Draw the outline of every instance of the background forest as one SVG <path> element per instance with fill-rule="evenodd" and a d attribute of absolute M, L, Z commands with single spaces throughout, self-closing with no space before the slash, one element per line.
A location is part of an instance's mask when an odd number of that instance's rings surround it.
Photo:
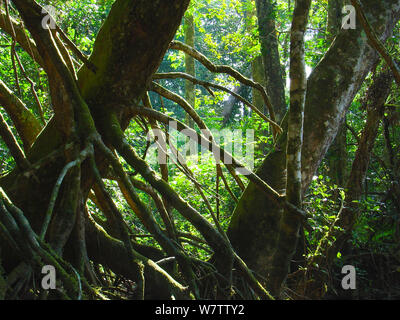
<path fill-rule="evenodd" d="M 159 112 L 153 118 L 137 113 L 125 127 L 125 139 L 140 157 L 179 195 L 222 235 L 229 238 L 248 268 L 234 266 L 228 295 L 215 249 L 194 224 L 179 213 L 182 209 L 152 184 L 119 150 L 117 158 L 134 188 L 138 200 L 132 198 L 116 172 L 99 167 L 101 179 L 88 188 L 86 202 L 81 205 L 94 222 L 127 247 L 127 240 L 144 256 L 149 257 L 169 273 L 173 286 L 185 285 L 191 289 L 171 289 L 162 299 L 174 292 L 177 298 L 205 298 L 259 299 L 273 296 L 284 299 L 400 299 L 400 93 L 393 73 L 382 58 L 374 60 L 338 124 L 337 131 L 302 196 L 302 212 L 305 216 L 299 228 L 297 245 L 281 287 L 276 289 L 256 262 L 246 258 L 247 232 L 235 232 L 234 213 L 259 209 L 240 206 L 248 181 L 245 176 L 230 173 L 229 167 L 216 164 L 209 152 L 198 163 L 190 157 L 174 159 L 170 157 L 166 166 L 151 160 L 152 146 L 164 139 L 171 140 L 166 120 L 176 119 L 198 132 L 206 127 L 216 133 L 224 130 L 238 133 L 232 139 L 244 148 L 232 154 L 241 161 L 240 151 L 254 150 L 254 172 L 259 172 L 267 155 L 279 148 L 288 120 L 285 116 L 291 102 L 290 84 L 291 30 L 295 0 L 191 0 L 172 42 L 162 59 L 149 90 L 139 101 L 140 108 L 147 107 Z M 12 115 L 4 105 L 8 93 L 33 116 L 28 129 L 35 137 L 57 113 L 49 73 L 52 69 L 32 58 L 32 52 L 39 43 L 28 22 L 22 23 L 25 13 L 18 1 L 4 1 L 0 2 L 0 109 L 2 125 L 0 135 L 0 176 L 9 177 L 20 165 L 14 153 L 7 141 L 7 127 L 11 131 L 23 154 L 29 154 L 33 139 L 22 133 L 14 117 L 26 117 L 23 113 Z M 58 284 L 59 290 L 47 291 L 40 289 L 40 266 L 53 263 L 21 263 L 9 263 L 7 256 L 0 256 L 0 299 L 58 299 L 62 298 L 135 299 L 141 286 L 124 268 L 113 267 L 99 258 L 91 258 L 92 247 L 87 243 L 80 260 L 54 245 L 51 234 L 58 229 L 50 224 L 48 237 L 39 241 L 40 246 L 53 255 L 67 275 Z M 75 46 L 60 36 L 71 58 L 69 62 L 77 70 L 85 63 L 87 68 L 101 60 L 90 59 L 99 32 L 115 1 L 107 0 L 55 1 L 36 0 L 54 16 L 57 25 Z M 341 0 L 312 0 L 310 6 L 308 23 L 304 36 L 306 77 L 312 75 L 342 30 L 343 6 L 351 3 Z M 63 207 L 61 192 L 72 187 L 58 178 L 66 162 L 56 170 L 47 172 L 55 179 L 49 184 L 43 214 L 53 201 L 54 212 Z M 400 30 L 397 21 L 383 47 L 393 60 L 400 59 Z M 357 273 L 357 290 L 342 290 L 343 265 L 354 265 Z M 167 286 L 160 280 L 153 284 L 149 279 L 140 298 L 160 298 L 158 288 Z M 118 211 L 127 232 L 113 229 L 109 212 Z M 6 251 L 2 244 L 9 235 L 4 220 L 0 220 L 0 249 Z M 25 211 L 16 199 L 27 190 L 11 195 L 0 181 L 0 186 L 15 205 Z M 179 248 L 181 257 L 168 247 L 165 237 L 173 239 Z M 364 1 L 368 17 L 378 14 L 370 1 Z M 185 157 L 185 137 L 181 134 L 177 151 Z M 23 38 L 33 46 L 29 49 L 18 37 L 19 31 L 25 29 Z M 143 205 L 153 220 L 142 217 L 139 202 Z M 39 236 L 42 224 L 31 221 L 32 228 Z M 320 125 L 307 123 L 308 128 L 319 135 Z M 160 128 L 164 138 L 155 138 L 150 130 Z M 50 196 L 54 192 L 57 179 L 60 183 L 58 199 Z M 267 92 L 274 111 L 265 103 L 263 92 Z M 75 273 L 79 273 L 79 290 L 74 287 Z M 107 254 L 118 260 L 120 255 L 111 249 Z M 254 140 L 245 135 L 248 130 L 254 130 Z M 319 109 L 329 108 L 321 97 Z M 10 32 L 10 18 L 18 28 Z M 355 213 L 346 221 L 346 209 Z M 350 44 L 343 41 L 340 45 L 344 48 Z M 268 224 L 261 227 L 268 234 Z M 228 71 L 218 66 L 231 66 Z M 107 43 L 100 51 L 108 51 Z M 338 58 L 337 65 L 346 63 Z M 330 85 L 325 91 L 336 90 Z M 81 181 L 86 174 L 82 168 Z M 39 54 L 40 60 L 49 58 Z M 223 148 L 228 141 L 220 141 Z M 78 232 L 71 226 L 71 234 Z"/>

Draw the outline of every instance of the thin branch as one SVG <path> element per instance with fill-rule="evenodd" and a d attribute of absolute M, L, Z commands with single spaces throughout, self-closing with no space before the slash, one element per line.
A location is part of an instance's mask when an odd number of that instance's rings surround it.
<path fill-rule="evenodd" d="M 152 187 L 146 184 L 139 180 L 130 177 L 131 183 L 132 181 L 133 186 L 146 193 L 152 198 L 158 210 L 163 221 L 169 236 L 173 239 L 176 239 L 175 230 L 174 226 L 166 209 L 162 201 L 158 195 Z M 119 184 L 123 183 L 119 181 Z M 121 189 L 121 184 L 120 187 Z"/>
<path fill-rule="evenodd" d="M 56 24 L 56 30 L 60 36 L 62 41 L 64 41 L 67 47 L 75 54 L 77 58 L 83 62 L 88 68 L 90 70 L 94 73 L 96 73 L 98 68 L 85 56 L 69 38 L 60 27 Z"/>
<path fill-rule="evenodd" d="M 196 242 L 189 239 L 181 239 L 181 242 L 186 243 L 190 245 L 206 252 L 211 255 L 211 254 L 215 253 L 213 251 L 208 248 L 205 247 L 197 243 Z"/>
<path fill-rule="evenodd" d="M 25 78 L 30 84 L 31 91 L 34 97 L 37 104 L 39 115 L 43 124 L 47 123 L 46 122 L 44 116 L 43 109 L 39 99 L 36 91 L 34 82 L 30 79 L 26 72 L 24 67 L 20 60 L 20 59 L 14 47 L 14 54 L 17 61 L 20 69 Z"/>
<path fill-rule="evenodd" d="M 21 170 L 22 171 L 28 169 L 30 166 L 28 161 L 26 158 L 24 153 L 20 147 L 17 141 L 8 125 L 4 119 L 1 113 L 0 114 L 0 135 L 6 144 L 11 154 L 15 160 L 17 165 Z"/>
<path fill-rule="evenodd" d="M 43 66 L 43 61 L 37 49 L 35 42 L 26 35 L 25 30 L 23 24 L 18 22 L 14 19 L 11 16 L 9 21 L 6 13 L 0 7 L 0 29 L 1 29 L 11 36 L 11 38 L 18 42 L 25 51 L 30 55 L 32 59 L 40 65 Z"/>
<path fill-rule="evenodd" d="M 185 163 L 181 162 L 180 158 L 182 158 L 178 150 L 174 150 L 178 154 L 177 159 L 177 163 L 173 158 L 172 160 L 176 165 L 178 169 L 188 177 L 192 182 L 195 186 L 204 202 L 205 203 L 208 210 L 211 215 L 216 226 L 218 230 L 221 234 L 225 234 L 221 226 L 220 225 L 218 217 L 216 216 L 208 199 L 205 195 L 203 191 L 203 189 L 201 185 L 195 178 L 193 172 L 189 169 Z M 217 168 L 217 173 L 220 169 L 221 170 L 219 165 Z M 164 148 L 163 152 L 167 154 L 167 152 Z M 219 197 L 218 196 L 217 201 L 219 201 Z M 181 164 L 182 168 L 178 165 Z M 175 147 L 171 146 L 169 146 L 173 148 Z"/>
<path fill-rule="evenodd" d="M 15 49 L 16 41 L 15 42 L 16 35 L 11 19 L 9 11 L 9 1 L 5 0 L 5 9 L 8 22 L 11 27 L 12 33 L 12 40 L 10 56 L 11 56 L 12 64 L 15 78 L 16 84 L 17 89 L 20 96 L 22 95 L 21 93 L 21 89 L 20 87 L 18 74 L 16 65 L 15 60 L 16 53 Z"/>
<path fill-rule="evenodd" d="M 119 231 L 121 237 L 125 247 L 129 260 L 134 262 L 134 267 L 136 272 L 137 289 L 138 298 L 143 301 L 144 295 L 145 286 L 143 258 L 133 249 L 128 230 L 122 215 L 116 206 L 113 200 L 107 191 L 99 171 L 96 164 L 94 157 L 90 157 L 91 168 L 93 173 L 95 177 L 96 182 L 99 187 L 101 193 L 115 217 Z"/>
<path fill-rule="evenodd" d="M 196 179 L 193 172 L 187 165 L 181 153 L 172 145 L 172 144 L 168 146 L 171 148 L 172 153 L 176 158 L 176 162 L 173 156 L 171 159 L 178 169 L 180 171 L 190 180 L 192 181 L 199 193 L 202 197 L 206 204 L 208 201 L 205 197 L 202 191 L 203 190 L 208 193 L 211 194 L 220 201 L 222 201 L 221 197 L 220 197 L 212 191 L 208 190 L 205 186 L 200 184 Z M 226 187 L 233 199 L 237 204 L 238 200 L 233 193 L 226 181 L 226 180 L 223 174 L 222 177 L 226 183 Z M 161 145 L 158 141 L 156 141 L 157 145 L 158 145 L 162 152 L 167 153 L 166 149 L 165 147 Z M 167 142 L 169 138 L 169 135 L 166 131 Z M 170 155 L 166 154 L 167 158 Z"/>
<path fill-rule="evenodd" d="M 50 29 L 50 33 L 51 37 L 59 51 L 65 63 L 76 81 L 77 79 L 76 73 L 72 57 L 69 53 L 63 41 L 61 40 L 59 35 L 55 29 Z"/>
<path fill-rule="evenodd" d="M 394 60 L 387 51 L 385 47 L 376 34 L 371 25 L 370 25 L 359 0 L 351 0 L 352 5 L 356 8 L 357 17 L 359 18 L 370 43 L 378 52 L 385 61 L 393 73 L 397 84 L 400 85 L 400 69 Z"/>
<path fill-rule="evenodd" d="M 168 162 L 164 161 L 159 161 L 160 171 L 162 177 L 167 183 L 169 179 L 169 173 L 167 163 Z M 163 202 L 166 210 L 171 219 L 169 221 L 171 224 L 172 229 L 174 229 L 173 223 L 172 210 L 171 206 L 165 198 L 163 198 Z M 166 149 L 166 144 L 165 137 L 161 134 L 155 137 L 157 144 L 160 145 L 160 149 Z M 153 108 L 151 102 L 150 97 L 148 92 L 146 92 L 142 100 L 145 107 L 151 109 Z M 162 132 L 158 126 L 157 122 L 151 119 L 149 120 L 152 130 L 157 130 L 155 131 Z M 161 160 L 161 157 L 167 157 L 166 151 L 159 154 L 159 159 Z M 145 124 L 145 131 L 147 135 L 149 132 L 147 125 Z M 144 124 L 145 120 L 140 117 L 139 118 Z M 148 147 L 150 141 L 148 139 Z M 139 123 L 141 122 L 134 119 Z M 169 223 L 166 220 L 165 223 Z M 171 235 L 173 234 L 175 233 L 171 233 Z"/>

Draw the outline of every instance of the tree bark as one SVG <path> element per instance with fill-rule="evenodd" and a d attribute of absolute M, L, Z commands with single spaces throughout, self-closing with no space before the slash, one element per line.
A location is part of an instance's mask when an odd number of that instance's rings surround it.
<path fill-rule="evenodd" d="M 186 14 L 184 21 L 184 32 L 185 44 L 186 44 L 193 48 L 195 47 L 195 27 L 193 14 Z M 193 82 L 185 80 L 185 100 L 195 109 L 195 86 Z M 185 72 L 190 75 L 194 77 L 196 76 L 195 59 L 191 56 L 185 53 Z M 192 119 L 187 114 L 186 123 L 187 125 L 192 128 L 194 127 L 194 123 Z"/>
<path fill-rule="evenodd" d="M 331 147 L 330 148 L 330 154 L 328 154 L 328 158 L 330 171 L 329 173 L 334 183 L 335 183 L 339 186 L 344 186 L 346 182 L 347 176 L 346 163 L 347 165 L 347 148 L 346 141 L 347 129 L 345 125 L 347 119 L 345 118 Z M 343 0 L 330 0 L 328 4 L 327 35 L 326 39 L 329 45 L 331 44 L 339 32 L 342 24 L 342 14 Z"/>
<path fill-rule="evenodd" d="M 286 155 L 286 168 L 287 172 L 286 183 L 286 193 L 287 201 L 298 208 L 302 208 L 302 183 L 301 170 L 302 166 L 301 162 L 303 139 L 304 109 L 307 83 L 305 64 L 305 49 L 304 38 L 308 22 L 309 12 L 311 4 L 311 0 L 297 0 L 293 14 L 290 41 L 290 107 L 288 115 L 288 133 Z M 280 231 L 278 237 L 277 246 L 274 253 L 272 266 L 268 275 L 267 282 L 272 294 L 279 296 L 282 284 L 287 276 L 291 259 L 294 255 L 298 240 L 301 220 L 285 209 L 279 225 Z"/>

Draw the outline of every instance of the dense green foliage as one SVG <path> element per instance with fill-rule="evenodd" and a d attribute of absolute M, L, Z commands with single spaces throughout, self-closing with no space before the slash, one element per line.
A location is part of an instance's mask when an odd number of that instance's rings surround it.
<path fill-rule="evenodd" d="M 400 298 L 400 195 L 393 190 L 400 181 L 400 92 L 394 83 L 391 93 L 387 100 L 384 115 L 373 150 L 362 197 L 359 201 L 360 217 L 352 232 L 351 245 L 338 253 L 333 270 L 326 270 L 332 279 L 340 279 L 340 266 L 350 263 L 356 266 L 360 276 L 359 289 L 356 298 Z M 195 48 L 216 64 L 229 65 L 251 79 L 251 63 L 261 54 L 254 0 L 192 0 L 188 13 L 194 14 L 195 28 Z M 333 165 L 340 160 L 338 152 L 332 147 L 321 164 L 304 199 L 308 217 L 302 243 L 301 259 L 310 259 L 324 235 L 333 227 L 346 197 L 346 184 L 340 185 Z M 170 185 L 211 222 L 213 221 L 210 209 L 217 214 L 222 227 L 226 230 L 236 203 L 225 187 L 216 187 L 215 162 L 208 156 L 199 163 L 189 159 L 188 163 L 196 182 L 190 180 L 181 168 L 170 161 L 168 167 Z M 229 94 L 213 89 L 214 97 L 203 87 L 197 85 L 195 109 L 210 129 L 218 130 L 227 129 L 242 131 L 241 144 L 246 146 L 246 129 L 255 129 L 255 164 L 257 168 L 274 144 L 270 126 L 241 102 L 235 101 L 228 123 L 223 125 L 223 110 Z M 27 53 L 17 44 L 15 50 L 25 69 L 25 76 L 19 66 L 13 67 L 13 60 L 10 53 L 12 42 L 10 37 L 0 30 L 0 77 L 37 117 L 41 121 L 51 119 L 52 111 L 48 83 L 44 71 L 34 63 Z M 42 1 L 41 5 L 54 5 L 57 13 L 56 20 L 68 36 L 84 54 L 90 55 L 98 31 L 109 11 L 113 1 L 108 0 L 60 1 Z M 327 0 L 315 0 L 312 5 L 306 40 L 306 60 L 308 73 L 312 71 L 326 52 L 330 44 L 327 38 Z M 370 73 L 348 112 L 345 125 L 346 141 L 345 182 L 350 173 L 361 133 L 366 123 L 365 94 L 372 81 L 373 72 Z M 277 34 L 282 67 L 287 75 L 289 64 L 289 34 L 293 5 L 292 1 L 275 0 Z M 156 242 L 133 213 L 114 181 L 107 179 L 107 187 L 131 229 L 132 236 L 141 243 L 157 246 Z M 190 234 L 185 243 L 186 248 L 193 256 L 204 260 L 211 256 L 209 248 L 190 239 L 200 237 L 198 231 L 178 214 L 174 214 L 178 230 L 183 234 Z M 146 157 L 149 145 L 154 143 L 154 136 L 148 143 L 144 143 L 148 129 L 139 121 L 132 121 L 126 131 L 129 142 L 141 156 Z M 227 75 L 211 73 L 196 60 L 196 78 L 225 86 L 232 90 L 240 84 Z M 183 121 L 186 116 L 182 108 L 170 101 L 151 92 L 150 98 L 154 108 Z M 181 51 L 168 50 L 158 72 L 185 72 L 184 55 Z M 14 169 L 15 163 L 6 146 L 0 138 L 0 173 L 4 174 Z M 400 29 L 396 27 L 393 37 L 385 44 L 393 57 L 399 58 Z M 159 80 L 160 84 L 174 92 L 184 96 L 184 80 Z M 162 221 L 155 204 L 147 193 L 139 191 L 139 195 L 162 225 Z M 40 119 L 37 103 L 33 97 L 26 75 L 35 83 L 35 90 L 44 112 L 44 119 Z M 226 175 L 227 181 L 236 197 L 240 197 L 241 191 L 230 175 Z M 331 280 L 330 298 L 339 295 L 339 282 Z M 89 211 L 102 219 L 102 214 L 93 201 L 88 201 Z M 249 88 L 242 88 L 239 93 L 248 100 L 252 100 L 253 91 Z M 176 35 L 176 40 L 184 41 L 182 25 Z M 375 74 L 386 67 L 383 61 L 376 66 Z M 1 108 L 3 116 L 12 128 L 12 122 Z M 136 173 L 132 172 L 132 176 L 142 181 Z M 153 168 L 159 172 L 159 166 L 154 163 Z M 204 193 L 203 197 L 198 191 L 196 184 Z M 17 15 L 10 5 L 11 15 Z M 184 138 L 179 145 L 182 152 Z M 286 96 L 289 101 L 289 92 L 287 87 Z M 204 196 L 209 202 L 209 206 L 204 200 Z"/>

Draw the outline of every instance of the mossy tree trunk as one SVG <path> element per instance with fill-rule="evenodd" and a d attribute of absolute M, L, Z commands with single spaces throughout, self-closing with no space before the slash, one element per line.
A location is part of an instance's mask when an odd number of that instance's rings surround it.
<path fill-rule="evenodd" d="M 307 26 L 311 2 L 310 0 L 298 0 L 295 5 L 291 29 L 290 44 L 290 108 L 288 114 L 288 132 L 286 154 L 286 196 L 288 202 L 300 209 L 302 208 L 302 163 L 301 163 L 303 139 L 304 111 L 307 83 L 305 63 L 305 41 L 304 39 Z M 272 294 L 279 295 L 282 284 L 286 278 L 289 268 L 290 262 L 295 252 L 298 240 L 301 223 L 301 219 L 285 209 L 279 225 L 280 231 L 278 237 L 277 245 L 273 256 L 273 260 L 267 280 Z"/>
<path fill-rule="evenodd" d="M 334 141 L 327 154 L 330 172 L 329 173 L 335 184 L 342 187 L 346 184 L 347 174 L 347 138 L 346 117 L 344 117 L 342 124 Z M 332 43 L 336 36 L 339 32 L 342 24 L 342 9 L 344 5 L 343 0 L 330 0 L 328 3 L 327 30 L 327 35 L 326 39 L 328 46 Z"/>
<path fill-rule="evenodd" d="M 26 156 L 32 167 L 29 174 L 17 169 L 0 179 L 0 184 L 14 205 L 21 209 L 28 220 L 33 232 L 40 233 L 53 188 L 62 169 L 79 155 L 80 147 L 92 141 L 102 141 L 111 146 L 113 142 L 109 132 L 109 125 L 125 128 L 130 120 L 128 107 L 140 101 L 151 79 L 152 74 L 156 71 L 179 25 L 188 5 L 189 0 L 159 1 L 128 1 L 120 0 L 115 2 L 108 17 L 99 31 L 90 60 L 91 64 L 96 67 L 96 72 L 88 65 L 83 66 L 77 74 L 67 66 L 57 50 L 57 42 L 41 24 L 43 18 L 42 9 L 35 1 L 13 1 L 35 41 L 30 43 L 34 52 L 38 52 L 40 59 L 35 59 L 45 70 L 49 78 L 51 96 L 55 115 L 37 138 Z M 56 252 L 65 257 L 71 256 L 72 248 L 78 244 L 74 235 L 80 203 L 85 203 L 90 189 L 95 181 L 88 162 L 72 167 L 66 175 L 55 204 L 53 216 L 46 238 Z M 9 115 L 17 114 L 21 118 L 13 117 L 18 133 L 29 148 L 39 131 L 33 117 L 20 101 L 11 99 L 11 93 L 2 84 L 1 101 Z M 160 268 L 137 254 L 136 250 L 148 256 L 147 248 L 139 246 L 133 250 L 136 257 L 161 275 L 162 283 L 176 287 Z M 6 257 L 4 265 L 7 270 L 13 269 L 20 260 L 6 242 L 2 241 L 2 255 Z M 90 235 L 95 233 L 87 231 L 87 239 L 90 258 L 95 261 L 103 259 L 95 256 L 97 252 L 91 242 L 99 238 L 98 230 L 96 238 L 91 239 Z M 140 279 L 138 267 L 142 262 L 137 263 L 132 260 L 128 264 L 131 276 L 138 271 L 133 277 L 139 283 Z M 96 155 L 97 168 L 105 169 L 103 156 Z M 119 269 L 120 262 L 110 258 L 108 267 Z M 108 247 L 119 250 L 122 255 L 127 248 L 109 245 Z M 100 254 L 112 256 L 119 253 L 111 251 Z M 112 238 L 105 237 L 103 241 L 113 242 Z M 82 258 L 76 257 L 70 261 L 77 262 Z M 117 121 L 111 124 L 110 119 Z"/>

